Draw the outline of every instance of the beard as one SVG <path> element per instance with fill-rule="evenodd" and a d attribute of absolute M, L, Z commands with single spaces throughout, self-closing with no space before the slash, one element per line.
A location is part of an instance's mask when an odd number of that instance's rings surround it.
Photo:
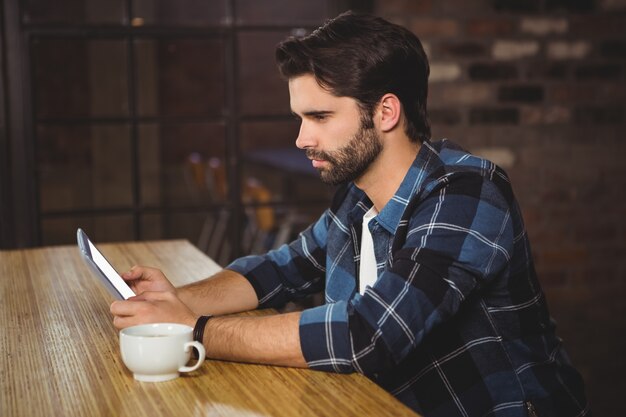
<path fill-rule="evenodd" d="M 306 155 L 311 159 L 323 160 L 328 162 L 327 167 L 323 168 L 318 168 L 322 182 L 332 185 L 337 185 L 356 180 L 363 175 L 368 168 L 376 159 L 383 149 L 382 143 L 374 128 L 366 128 L 362 122 L 359 129 L 346 145 L 332 152 L 316 151 L 312 149 L 306 149 Z"/>

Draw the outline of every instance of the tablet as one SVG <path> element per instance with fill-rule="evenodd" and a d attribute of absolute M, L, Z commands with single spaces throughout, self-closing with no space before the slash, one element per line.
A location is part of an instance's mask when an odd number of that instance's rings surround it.
<path fill-rule="evenodd" d="M 79 248 L 83 258 L 95 274 L 111 294 L 118 299 L 127 299 L 136 295 L 132 290 L 115 270 L 101 253 L 90 240 L 84 231 L 80 227 L 77 231 L 77 240 Z"/>

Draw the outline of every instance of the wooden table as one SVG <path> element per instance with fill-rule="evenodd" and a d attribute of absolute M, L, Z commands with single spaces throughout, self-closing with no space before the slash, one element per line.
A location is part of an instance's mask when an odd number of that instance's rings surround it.
<path fill-rule="evenodd" d="M 67 416 L 239 416 L 243 417 L 278 416 L 416 416 L 413 412 L 362 375 L 341 375 L 305 370 L 207 360 L 198 371 L 168 382 L 148 383 L 136 381 L 121 361 L 118 336 L 109 312 L 110 297 L 83 262 L 75 245 L 0 252 L 0 327 L 0 417 Z M 157 242 L 109 244 L 98 246 L 119 272 L 137 263 L 159 267 L 177 285 L 205 278 L 220 268 L 187 241 L 163 241 Z"/>

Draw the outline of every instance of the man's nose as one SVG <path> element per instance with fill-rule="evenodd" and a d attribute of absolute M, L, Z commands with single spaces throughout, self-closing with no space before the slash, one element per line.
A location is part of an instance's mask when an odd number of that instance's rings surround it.
<path fill-rule="evenodd" d="M 310 148 L 315 146 L 315 142 L 314 138 L 309 129 L 306 128 L 304 122 L 301 122 L 300 128 L 296 142 L 296 146 L 301 149 L 305 149 Z"/>

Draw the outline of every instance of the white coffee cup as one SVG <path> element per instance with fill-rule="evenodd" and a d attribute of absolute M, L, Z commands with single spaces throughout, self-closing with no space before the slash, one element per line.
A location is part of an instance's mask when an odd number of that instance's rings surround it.
<path fill-rule="evenodd" d="M 201 343 L 193 340 L 193 329 L 187 325 L 168 323 L 156 323 L 129 327 L 120 331 L 120 349 L 123 362 L 133 373 L 136 380 L 151 382 L 160 382 L 177 378 L 180 372 L 190 372 L 199 368 L 205 359 L 205 349 Z M 185 366 L 189 360 L 192 347 L 197 350 L 199 359 L 193 366 Z"/>

